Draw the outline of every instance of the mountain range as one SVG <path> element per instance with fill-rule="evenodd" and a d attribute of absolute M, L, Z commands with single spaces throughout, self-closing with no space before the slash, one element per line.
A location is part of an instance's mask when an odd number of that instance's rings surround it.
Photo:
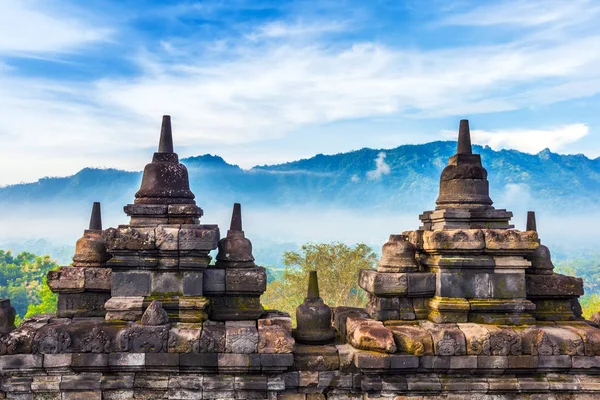
<path fill-rule="evenodd" d="M 404 145 L 391 149 L 364 149 L 332 155 L 320 154 L 310 158 L 276 165 L 260 165 L 247 170 L 228 163 L 219 156 L 205 155 L 181 159 L 189 171 L 191 189 L 195 193 L 197 203 L 205 210 L 207 223 L 214 223 L 218 208 L 222 211 L 221 223 L 225 222 L 232 203 L 237 201 L 274 218 L 268 221 L 264 219 L 254 223 L 253 239 L 259 236 L 269 239 L 254 247 L 268 260 L 277 260 L 283 248 L 294 248 L 307 240 L 337 240 L 338 234 L 355 230 L 359 232 L 346 241 L 364 241 L 379 246 L 392 229 L 398 232 L 418 226 L 417 214 L 435 207 L 440 173 L 456 150 L 456 141 L 439 141 L 418 145 Z M 86 168 L 71 176 L 42 178 L 36 182 L 0 187 L 0 247 L 29 249 L 24 243 L 34 244 L 45 252 L 48 246 L 58 246 L 56 252 L 66 253 L 82 231 L 92 202 L 100 201 L 109 220 L 126 222 L 121 207 L 132 202 L 141 180 L 141 172 Z M 594 211 L 600 195 L 600 158 L 590 159 L 583 155 L 561 155 L 545 150 L 535 155 L 512 150 L 496 151 L 488 147 L 474 146 L 474 152 L 480 154 L 490 182 L 490 192 L 496 207 L 511 209 L 517 218 L 528 209 L 542 211 L 544 215 L 570 219 L 574 227 L 567 236 L 579 230 L 578 225 L 593 226 L 593 220 L 578 220 L 590 210 Z M 265 229 L 281 221 L 284 212 L 295 217 L 289 221 L 302 221 L 306 226 L 285 226 L 275 233 L 266 233 Z M 79 218 L 76 226 L 71 228 L 67 240 L 57 238 L 57 233 L 68 224 L 68 218 L 75 215 Z M 298 237 L 300 230 L 319 232 L 338 224 L 338 230 L 332 229 L 315 239 L 311 236 Z M 386 224 L 386 220 L 398 215 L 411 215 L 409 222 L 395 220 Z M 557 244 L 561 247 L 565 235 L 559 226 Z"/>
<path fill-rule="evenodd" d="M 276 207 L 298 204 L 328 205 L 367 209 L 402 209 L 408 212 L 418 212 L 432 207 L 437 195 L 439 176 L 449 156 L 455 153 L 456 143 L 447 140 L 418 145 L 403 145 L 393 149 L 385 150 L 364 148 L 356 151 L 331 155 L 319 154 L 311 158 L 275 165 L 262 165 L 246 170 L 228 163 L 219 156 L 205 155 L 181 159 L 189 171 L 191 187 L 200 206 L 238 202 Z M 545 150 L 537 154 L 528 154 L 513 150 L 495 151 L 488 147 L 474 146 L 474 151 L 481 154 L 484 165 L 488 171 L 492 198 L 497 200 L 516 187 L 546 210 L 564 210 L 565 203 L 577 210 L 595 203 L 600 194 L 600 158 L 590 159 L 582 155 L 561 155 Z M 87 208 L 92 201 L 123 205 L 131 202 L 141 180 L 141 173 L 114 169 L 101 169 L 85 168 L 71 177 L 47 177 L 34 182 L 0 187 L 0 206 L 13 204 L 39 206 L 46 204 L 84 204 Z"/>

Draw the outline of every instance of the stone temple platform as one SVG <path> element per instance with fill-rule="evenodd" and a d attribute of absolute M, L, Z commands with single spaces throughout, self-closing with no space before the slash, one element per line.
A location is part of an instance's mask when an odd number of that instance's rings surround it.
<path fill-rule="evenodd" d="M 530 213 L 524 232 L 509 224 L 513 213 L 492 207 L 487 176 L 479 155 L 472 153 L 468 121 L 461 121 L 457 151 L 443 171 L 435 209 L 421 214 L 421 228 L 390 236 L 375 270 L 363 270 L 358 283 L 371 297 L 366 308 L 328 307 L 320 296 L 316 272 L 309 275 L 307 297 L 296 313 L 297 326 L 294 330 L 289 314 L 263 308 L 259 298 L 266 288 L 265 269 L 255 264 L 251 243 L 242 230 L 241 205 L 234 204 L 230 229 L 222 239 L 218 226 L 199 223 L 203 213 L 189 187 L 188 173 L 173 149 L 170 117 L 164 116 L 158 151 L 146 168 L 133 204 L 124 207 L 130 224 L 102 230 L 100 204 L 94 203 L 89 228 L 78 241 L 72 265 L 48 273 L 48 285 L 58 296 L 58 314 L 27 318 L 15 329 L 15 312 L 7 298 L 0 301 L 0 398 L 25 399 L 279 399 L 286 400 L 349 399 L 600 399 L 600 327 L 582 318 L 578 299 L 583 293 L 583 280 L 554 273 L 549 250 L 539 240 L 534 213 Z M 213 265 L 208 252 L 219 249 Z"/>

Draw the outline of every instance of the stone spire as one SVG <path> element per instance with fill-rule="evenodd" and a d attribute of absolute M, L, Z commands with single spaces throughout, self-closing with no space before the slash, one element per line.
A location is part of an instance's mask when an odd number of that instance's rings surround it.
<path fill-rule="evenodd" d="M 470 135 L 469 120 L 461 120 L 459 127 L 459 133 L 457 145 L 457 154 L 472 154 L 472 148 Z"/>
<path fill-rule="evenodd" d="M 94 202 L 93 204 L 92 211 L 90 219 L 89 228 L 89 230 L 102 230 L 101 208 L 100 203 L 101 202 Z"/>
<path fill-rule="evenodd" d="M 317 271 L 310 271 L 309 276 L 307 295 L 303 303 L 296 310 L 297 328 L 293 334 L 297 342 L 307 344 L 324 344 L 332 341 L 335 336 L 335 331 L 331 324 L 331 308 L 325 304 L 319 293 Z"/>
<path fill-rule="evenodd" d="M 230 227 L 227 233 L 227 236 L 219 241 L 218 249 L 219 249 L 216 259 L 216 265 L 222 267 L 255 267 L 252 251 L 252 244 L 250 240 L 246 238 L 242 226 L 241 204 L 235 202 L 233 209 Z"/>
<path fill-rule="evenodd" d="M 170 116 L 164 115 L 162 120 L 161 133 L 159 142 L 158 153 L 174 153 L 172 133 Z"/>
<path fill-rule="evenodd" d="M 531 255 L 527 258 L 531 263 L 531 267 L 525 272 L 545 275 L 551 275 L 553 272 L 554 266 L 551 259 L 551 254 L 549 248 L 541 243 L 541 242 L 538 238 L 539 245 Z M 528 211 L 527 216 L 526 231 L 533 231 L 537 232 L 536 219 L 535 211 Z"/>
<path fill-rule="evenodd" d="M 135 204 L 195 204 L 194 199 L 194 195 L 190 190 L 189 183 L 188 172 L 185 166 L 179 163 L 178 155 L 173 150 L 173 145 L 170 116 L 163 116 L 160 139 L 159 144 L 158 151 L 154 154 L 152 162 L 145 167 L 142 179 L 141 187 L 135 195 Z"/>
<path fill-rule="evenodd" d="M 75 253 L 73 257 L 73 266 L 80 267 L 104 267 L 107 261 L 110 257 L 106 250 L 102 235 L 101 207 L 99 202 L 94 202 L 90 218 L 89 229 L 85 230 L 83 235 L 76 243 Z"/>
<path fill-rule="evenodd" d="M 479 154 L 472 154 L 471 140 L 468 120 L 461 120 L 459 130 L 457 149 L 457 153 L 449 159 L 448 165 L 443 171 L 441 176 L 439 197 L 436 202 L 437 206 L 436 209 L 460 208 L 475 209 L 490 209 L 493 202 L 489 196 L 489 183 L 487 179 L 487 171 L 483 168 Z"/>
<path fill-rule="evenodd" d="M 316 300 L 320 298 L 319 288 L 318 283 L 317 272 L 315 271 L 310 271 L 309 276 L 309 280 L 307 294 L 307 298 L 312 300 Z"/>
<path fill-rule="evenodd" d="M 533 211 L 528 211 L 527 214 L 526 231 L 536 231 L 537 233 L 536 219 L 535 212 Z"/>

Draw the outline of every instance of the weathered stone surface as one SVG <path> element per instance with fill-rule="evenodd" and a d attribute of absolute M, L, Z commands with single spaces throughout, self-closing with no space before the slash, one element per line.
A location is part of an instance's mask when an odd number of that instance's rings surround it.
<path fill-rule="evenodd" d="M 359 285 L 368 292 L 382 297 L 389 296 L 406 296 L 408 289 L 408 279 L 406 273 L 383 273 L 373 270 L 361 270 L 359 277 Z"/>
<path fill-rule="evenodd" d="M 354 360 L 354 364 L 357 368 L 362 369 L 389 369 L 391 365 L 391 359 L 389 354 L 382 353 L 378 352 L 366 351 L 359 351 L 355 353 Z"/>
<path fill-rule="evenodd" d="M 203 271 L 203 292 L 208 295 L 209 294 L 217 294 L 225 292 L 225 269 L 219 268 L 209 267 Z"/>
<path fill-rule="evenodd" d="M 227 353 L 238 353 L 243 354 L 256 353 L 258 349 L 258 340 L 259 342 L 258 331 L 256 325 L 256 321 L 225 321 L 226 335 L 226 343 L 225 348 Z"/>
<path fill-rule="evenodd" d="M 110 293 L 111 287 L 112 277 L 112 273 L 111 269 L 105 268 L 98 268 L 86 267 L 84 273 L 85 278 L 84 287 L 86 290 L 103 291 L 109 291 Z"/>
<path fill-rule="evenodd" d="M 431 252 L 482 251 L 485 246 L 484 233 L 479 229 L 460 229 L 456 230 L 448 229 L 443 230 L 425 231 L 422 238 L 424 249 Z"/>
<path fill-rule="evenodd" d="M 562 327 L 546 326 L 540 326 L 539 329 L 543 331 L 548 336 L 549 340 L 556 344 L 558 350 L 558 354 L 563 355 L 568 355 L 572 356 L 574 355 L 581 356 L 585 354 L 584 344 L 582 338 L 576 333 Z"/>
<path fill-rule="evenodd" d="M 294 354 L 294 364 L 297 369 L 301 371 L 318 371 L 335 370 L 339 368 L 340 362 L 336 347 L 327 345 L 323 346 L 297 344 Z"/>
<path fill-rule="evenodd" d="M 397 346 L 398 352 L 417 356 L 430 355 L 434 355 L 434 349 L 431 334 L 425 329 L 419 326 L 404 325 L 406 326 L 388 326 L 392 333 Z"/>
<path fill-rule="evenodd" d="M 432 336 L 435 354 L 441 356 L 459 356 L 466 355 L 466 343 L 465 336 L 456 324 L 435 324 L 428 322 L 423 322 L 421 326 L 429 331 Z"/>
<path fill-rule="evenodd" d="M 117 338 L 117 342 L 119 346 L 120 351 L 129 352 L 154 353 L 168 352 L 169 325 L 154 326 L 137 325 L 132 325 L 120 331 Z"/>
<path fill-rule="evenodd" d="M 257 321 L 258 325 L 258 328 L 269 326 L 280 326 L 286 330 L 290 333 L 292 332 L 292 319 L 288 313 L 281 312 L 273 310 L 266 310 L 265 316 Z"/>
<path fill-rule="evenodd" d="M 532 253 L 539 245 L 537 232 L 533 231 L 501 230 L 502 229 L 484 229 L 485 245 L 487 251 L 498 251 L 511 252 L 511 251 L 528 254 Z"/>
<path fill-rule="evenodd" d="M 280 325 L 260 326 L 259 323 L 258 333 L 259 337 L 258 350 L 259 353 L 290 353 L 294 351 L 295 345 L 295 341 L 291 335 L 291 331 Z"/>
<path fill-rule="evenodd" d="M 112 271 L 112 288 L 111 293 L 113 297 L 149 296 L 152 291 L 152 273 L 148 271 L 128 272 L 130 271 Z"/>
<path fill-rule="evenodd" d="M 557 297 L 576 297 L 584 295 L 583 283 L 583 279 L 554 273 L 551 275 L 526 274 L 527 292 L 528 298 L 544 297 L 548 297 L 552 298 Z"/>
<path fill-rule="evenodd" d="M 225 323 L 222 322 L 206 321 L 203 326 L 199 344 L 199 351 L 203 353 L 221 353 L 225 352 L 226 346 L 226 334 Z"/>
<path fill-rule="evenodd" d="M 392 353 L 396 352 L 396 346 L 391 330 L 385 327 L 380 321 L 376 321 L 359 318 L 348 318 L 347 322 L 348 342 L 356 348 L 366 350 L 378 351 Z"/>
<path fill-rule="evenodd" d="M 83 292 L 85 287 L 85 268 L 79 267 L 74 267 L 64 266 L 55 271 L 49 271 L 47 275 L 47 282 L 50 289 L 56 293 L 76 293 Z"/>
<path fill-rule="evenodd" d="M 106 244 L 109 253 L 113 250 L 132 250 L 136 251 L 141 250 L 151 250 L 155 249 L 155 232 L 154 228 L 124 227 L 122 228 L 108 228 L 103 233 L 103 239 Z"/>
<path fill-rule="evenodd" d="M 106 301 L 110 298 L 110 292 L 83 292 L 81 293 L 59 293 L 58 297 L 57 312 L 57 316 L 62 318 L 85 317 L 104 317 L 106 313 L 105 306 Z"/>
<path fill-rule="evenodd" d="M 379 272 L 407 272 L 416 271 L 418 268 L 418 263 L 415 258 L 416 250 L 415 246 L 407 240 L 408 238 L 403 235 L 390 235 L 388 242 L 385 243 L 382 248 L 382 256 L 377 265 Z"/>
<path fill-rule="evenodd" d="M 107 320 L 123 320 L 134 321 L 140 319 L 143 314 L 143 306 L 144 298 L 136 296 L 130 296 L 126 297 L 112 297 L 104 304 L 107 312 L 106 317 Z"/>
<path fill-rule="evenodd" d="M 249 268 L 227 268 L 225 271 L 225 289 L 226 293 L 245 294 L 252 294 L 256 293 L 261 294 L 266 290 L 266 270 L 262 267 L 253 267 Z"/>
<path fill-rule="evenodd" d="M 333 322 L 335 329 L 337 329 L 339 333 L 342 338 L 347 338 L 346 324 L 348 318 L 352 317 L 369 318 L 369 314 L 367 313 L 365 309 L 360 308 L 348 307 L 334 307 L 333 310 Z"/>
<path fill-rule="evenodd" d="M 183 278 L 182 287 L 184 296 L 203 296 L 203 272 L 183 272 Z"/>
<path fill-rule="evenodd" d="M 180 251 L 198 250 L 201 251 L 210 251 L 216 248 L 218 243 L 220 234 L 218 226 L 214 225 L 182 225 L 179 234 L 179 244 L 178 246 Z"/>
<path fill-rule="evenodd" d="M 162 307 L 161 303 L 155 300 L 153 300 L 147 308 L 142 316 L 141 321 L 142 325 L 153 326 L 158 326 L 167 324 L 169 320 L 167 313 Z"/>
<path fill-rule="evenodd" d="M 168 352 L 173 353 L 188 353 L 192 352 L 199 353 L 200 337 L 202 330 L 202 324 L 198 323 L 177 323 L 171 327 L 169 333 L 168 348 Z"/>

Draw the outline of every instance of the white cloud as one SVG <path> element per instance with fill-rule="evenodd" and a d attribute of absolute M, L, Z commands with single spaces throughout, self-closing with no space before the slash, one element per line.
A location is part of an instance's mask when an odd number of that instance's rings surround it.
<path fill-rule="evenodd" d="M 359 179 L 358 175 L 354 174 L 351 178 L 351 182 L 355 183 L 360 182 L 360 177 Z"/>
<path fill-rule="evenodd" d="M 546 148 L 556 152 L 561 150 L 567 145 L 575 142 L 586 136 L 589 132 L 589 128 L 586 124 L 578 123 L 546 129 L 518 129 L 487 131 L 485 130 L 472 130 L 471 133 L 473 143 L 484 145 L 488 145 L 494 149 L 514 149 L 529 153 L 537 153 Z M 457 136 L 455 132 L 444 131 L 444 136 L 451 138 Z"/>
<path fill-rule="evenodd" d="M 256 31 L 249 34 L 245 37 L 252 40 L 257 40 L 267 38 L 284 38 L 307 37 L 327 33 L 338 32 L 342 31 L 346 28 L 346 24 L 338 21 L 325 21 L 306 23 L 299 21 L 292 23 L 281 21 L 274 21 L 260 26 Z"/>
<path fill-rule="evenodd" d="M 380 152 L 375 160 L 376 168 L 373 170 L 366 173 L 367 178 L 370 180 L 379 180 L 382 176 L 390 173 L 390 169 L 389 165 L 385 162 L 386 154 L 385 152 Z"/>
<path fill-rule="evenodd" d="M 589 19 L 591 14 L 597 14 L 600 10 L 595 0 L 573 0 L 569 1 L 559 0 L 504 0 L 496 3 L 478 2 L 479 6 L 473 7 L 467 12 L 452 14 L 441 21 L 441 24 L 463 26 L 480 26 L 503 25 L 534 26 L 548 24 L 556 24 L 573 23 L 581 19 Z"/>
<path fill-rule="evenodd" d="M 21 55 L 35 55 L 51 53 L 69 52 L 87 43 L 105 40 L 111 35 L 111 29 L 91 26 L 81 21 L 62 15 L 56 15 L 43 10 L 48 6 L 47 2 L 39 0 L 0 0 L 0 50 L 0 54 Z"/>

